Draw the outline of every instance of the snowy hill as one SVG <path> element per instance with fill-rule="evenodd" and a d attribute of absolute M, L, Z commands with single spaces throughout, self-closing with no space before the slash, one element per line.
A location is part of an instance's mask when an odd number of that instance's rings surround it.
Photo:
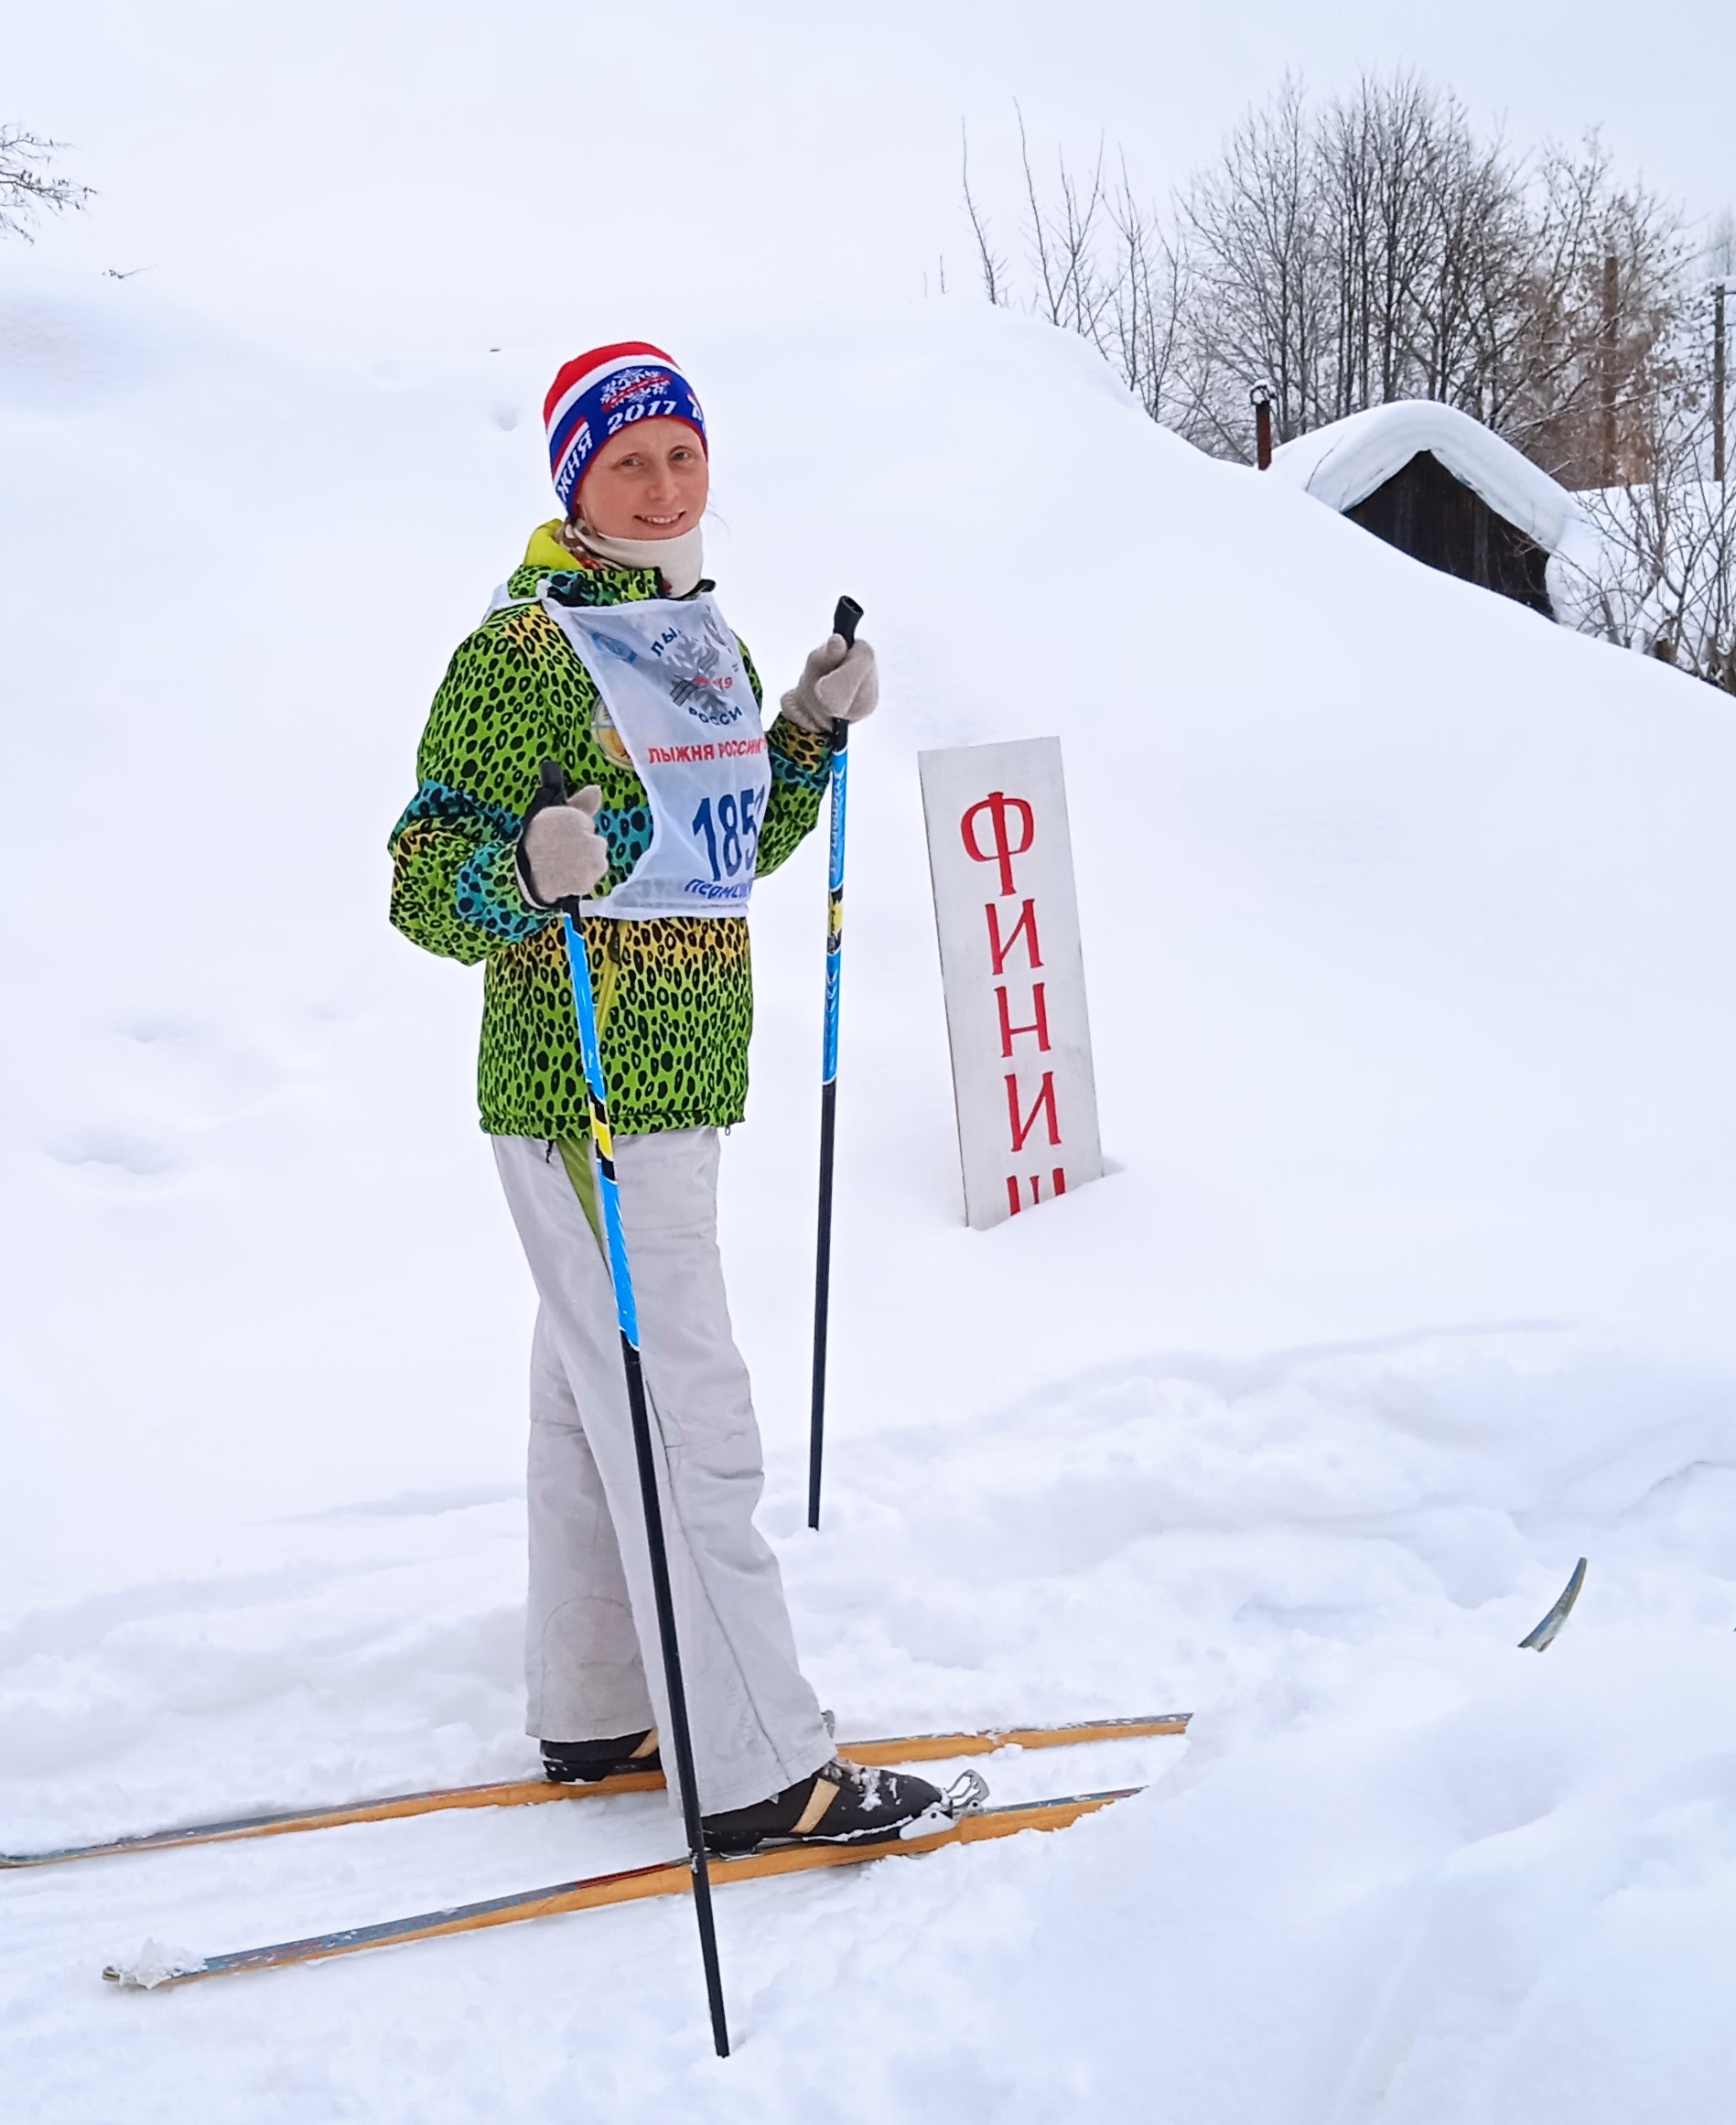
<path fill-rule="evenodd" d="M 725 1152 L 726 1255 L 771 1462 L 769 1505 L 808 1666 L 846 1731 L 1195 1707 L 1191 1741 L 989 1766 L 997 1797 L 1153 1778 L 1148 1795 L 1060 1838 L 731 1896 L 721 1924 L 745 2048 L 724 2079 L 708 2062 L 680 1911 L 609 1915 L 167 2000 L 100 1998 L 91 1973 L 150 1932 L 220 1948 L 660 1856 L 672 1834 L 654 1805 L 602 1821 L 447 1819 L 10 1882 L 1 1973 L 38 2115 L 65 2119 L 545 2116 L 582 2086 L 705 2117 L 1044 2120 L 1149 2111 L 1151 2088 L 1223 2121 L 1708 2119 L 1736 2060 L 1706 1987 L 1736 1742 L 1729 1275 L 1736 1252 L 1736 1006 L 1729 982 L 1736 724 L 1714 693 L 1414 565 L 1279 483 L 1206 461 L 1144 419 L 1081 346 L 1023 319 L 945 302 L 763 338 L 695 327 L 677 350 L 707 401 L 717 467 L 709 568 L 771 685 L 781 688 L 846 588 L 882 658 L 884 709 L 854 749 L 830 1526 L 799 1529 L 824 880 L 816 840 L 756 903 L 760 1010 L 749 1123 Z M 0 1847 L 527 1768 L 517 1706 L 521 1394 L 531 1298 L 470 1100 L 480 976 L 420 956 L 385 927 L 383 847 L 443 663 L 548 509 L 536 408 L 563 344 L 364 368 L 298 364 L 220 334 L 134 283 L 66 282 L 27 264 L 0 278 L 0 602 L 16 881 L 5 908 L 5 1448 L 0 1513 Z M 1057 732 L 1064 744 L 1109 1178 L 987 1236 L 964 1230 L 915 771 L 919 746 Z M 1580 1612 L 1546 1659 L 1514 1649 L 1582 1552 L 1593 1568 Z"/>

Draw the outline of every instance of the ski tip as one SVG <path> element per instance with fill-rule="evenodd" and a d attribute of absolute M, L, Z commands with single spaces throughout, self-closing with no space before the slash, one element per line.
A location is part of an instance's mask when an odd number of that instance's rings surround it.
<path fill-rule="evenodd" d="M 1587 1559 L 1582 1556 L 1578 1561 L 1562 1593 L 1542 1620 L 1519 1644 L 1520 1649 L 1546 1650 L 1555 1640 L 1578 1600 L 1587 1571 Z"/>
<path fill-rule="evenodd" d="M 125 1990 L 151 1990 L 175 1980 L 205 1974 L 208 1959 L 183 1948 L 147 1938 L 136 1958 L 129 1963 L 106 1965 L 102 1972 L 103 1980 Z"/>

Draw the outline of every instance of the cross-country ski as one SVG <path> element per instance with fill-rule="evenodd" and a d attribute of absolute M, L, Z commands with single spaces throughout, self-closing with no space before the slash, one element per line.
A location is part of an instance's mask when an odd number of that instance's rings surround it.
<path fill-rule="evenodd" d="M 317 1962 L 376 1947 L 394 1946 L 685 1893 L 691 1888 L 689 1869 L 685 1860 L 629 1870 L 388 1922 L 178 1964 L 148 1950 L 135 1963 L 104 1968 L 105 1981 L 148 1991 L 213 1977 Z M 1068 1827 L 1084 1815 L 1134 1796 L 1131 1788 L 992 1808 L 961 1805 L 949 1820 L 926 1828 L 920 1823 L 894 1837 L 852 1843 L 775 1845 L 714 1861 L 711 1876 L 717 1885 L 858 1864 L 893 1856 L 920 1857 L 947 1847 Z"/>
<path fill-rule="evenodd" d="M 266 9 L 11 9 L 0 120 L 0 1897 L 3 2125 L 1725 2125 L 1736 2045 L 1720 1991 L 1736 1733 L 1736 11 L 1701 0 L 1213 9 L 704 6 L 552 9 L 350 0 Z"/>
<path fill-rule="evenodd" d="M 616 1773 L 582 1782 L 559 1782 L 548 1776 L 394 1795 L 325 1807 L 186 1824 L 92 1843 L 32 1852 L 0 1855 L 0 1868 L 22 1869 L 131 1853 L 150 1852 L 404 1818 L 447 1810 L 528 1807 L 558 1800 L 593 1798 L 660 1790 L 666 1785 L 662 1770 Z M 1104 1741 L 1181 1736 L 1186 1732 L 1187 1713 L 1068 1722 L 1058 1725 L 934 1733 L 842 1742 L 837 1754 L 852 1763 L 868 1767 L 943 1761 L 1013 1749 L 1029 1750 L 1074 1746 Z"/>

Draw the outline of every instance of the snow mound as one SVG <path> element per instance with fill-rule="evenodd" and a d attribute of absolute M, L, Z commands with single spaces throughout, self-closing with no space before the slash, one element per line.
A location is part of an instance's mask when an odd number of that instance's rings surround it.
<path fill-rule="evenodd" d="M 178 1978 L 188 1976 L 203 1969 L 205 1958 L 193 1951 L 147 1937 L 134 1959 L 113 1966 L 114 1980 L 124 1990 L 152 1990 Z"/>

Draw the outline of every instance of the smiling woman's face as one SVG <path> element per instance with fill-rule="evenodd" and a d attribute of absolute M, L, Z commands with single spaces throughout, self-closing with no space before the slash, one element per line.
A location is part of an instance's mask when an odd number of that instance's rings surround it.
<path fill-rule="evenodd" d="M 708 463 L 697 434 L 684 422 L 660 417 L 642 421 L 610 439 L 583 476 L 577 512 L 584 526 L 604 536 L 637 540 L 672 539 L 699 525 L 708 495 Z"/>

